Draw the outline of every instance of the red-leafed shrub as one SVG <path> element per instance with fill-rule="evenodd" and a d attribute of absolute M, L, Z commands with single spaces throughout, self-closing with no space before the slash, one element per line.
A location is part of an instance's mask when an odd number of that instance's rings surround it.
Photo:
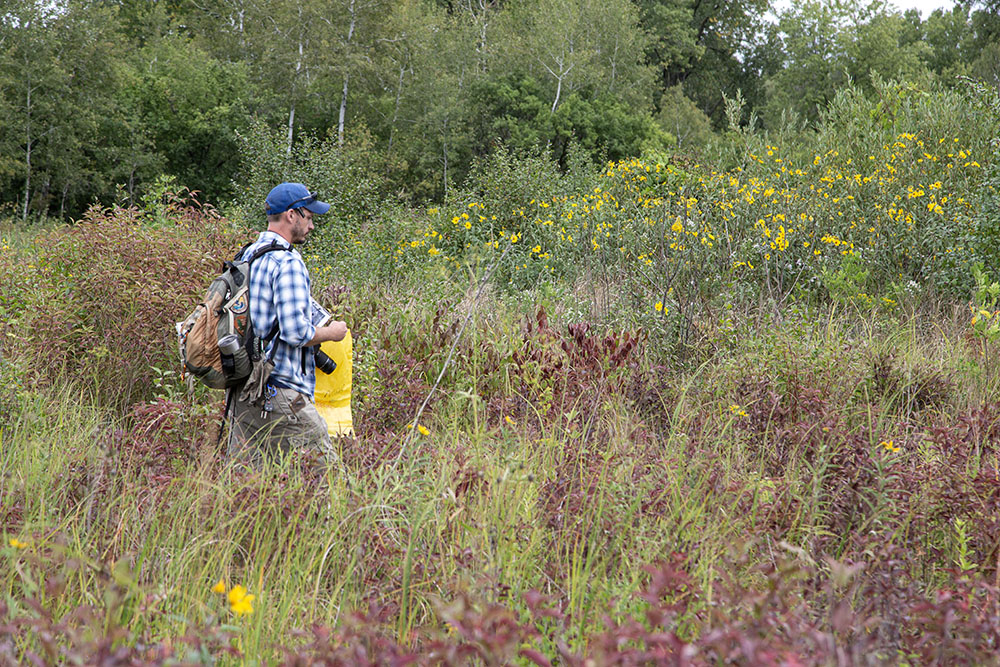
<path fill-rule="evenodd" d="M 48 231 L 37 238 L 34 257 L 16 257 L 9 253 L 0 255 L 0 263 L 17 262 L 20 267 L 0 266 L 0 271 L 32 284 L 30 291 L 17 284 L 0 288 L 9 324 L 4 341 L 28 385 L 42 386 L 58 378 L 83 379 L 101 401 L 121 408 L 153 396 L 153 380 L 163 369 L 179 369 L 174 324 L 191 310 L 212 277 L 243 243 L 247 233 L 234 229 L 211 208 L 190 200 L 179 200 L 162 212 L 167 224 L 157 223 L 139 209 L 90 209 L 81 221 Z"/>

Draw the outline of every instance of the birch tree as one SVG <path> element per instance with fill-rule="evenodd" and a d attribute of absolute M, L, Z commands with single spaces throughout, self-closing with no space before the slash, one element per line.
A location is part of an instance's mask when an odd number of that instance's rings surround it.
<path fill-rule="evenodd" d="M 547 81 L 551 92 L 550 112 L 554 113 L 568 94 L 586 88 L 596 93 L 612 93 L 625 95 L 637 102 L 647 96 L 647 91 L 637 90 L 640 82 L 648 84 L 647 71 L 642 62 L 646 40 L 639 28 L 638 8 L 627 0 L 540 0 L 535 3 L 526 3 L 512 9 L 506 29 L 508 39 L 515 45 L 510 52 L 526 59 L 528 69 L 541 81 Z"/>

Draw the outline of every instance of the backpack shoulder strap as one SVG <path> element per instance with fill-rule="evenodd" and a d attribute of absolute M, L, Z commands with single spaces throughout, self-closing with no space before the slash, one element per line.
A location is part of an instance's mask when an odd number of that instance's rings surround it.
<path fill-rule="evenodd" d="M 291 252 L 292 248 L 279 243 L 275 240 L 268 245 L 257 249 L 246 261 L 247 264 L 250 264 L 260 257 L 270 252 L 277 251 L 286 251 Z M 245 246 L 243 250 L 241 250 L 240 256 L 242 256 L 248 246 Z"/>
<path fill-rule="evenodd" d="M 292 249 L 290 245 L 286 246 L 279 243 L 273 239 L 270 245 L 256 249 L 246 261 L 248 276 L 253 262 L 260 257 L 270 252 L 277 251 L 286 251 L 290 252 Z M 272 328 L 262 340 L 265 347 L 280 333 L 279 322 L 276 320 Z M 238 258 L 242 257 L 242 255 L 249 246 L 249 244 L 242 249 Z M 272 350 L 270 357 L 272 359 L 277 350 Z M 250 334 L 252 326 L 247 328 L 247 333 Z"/>
<path fill-rule="evenodd" d="M 257 249 L 246 261 L 242 260 L 243 255 L 252 244 L 245 244 L 232 260 L 224 263 L 222 277 L 226 282 L 230 294 L 241 288 L 248 277 L 251 264 L 257 259 L 267 253 L 279 250 L 291 251 L 292 247 L 279 244 L 276 240 L 268 245 Z"/>
<path fill-rule="evenodd" d="M 253 243 L 252 241 L 243 245 L 240 249 L 234 256 L 232 261 L 237 262 L 242 261 L 242 257 L 245 252 Z"/>

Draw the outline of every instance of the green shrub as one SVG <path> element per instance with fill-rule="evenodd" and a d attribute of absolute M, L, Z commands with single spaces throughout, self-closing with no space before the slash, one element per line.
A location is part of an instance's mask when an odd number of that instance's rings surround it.
<path fill-rule="evenodd" d="M 265 228 L 264 200 L 272 187 L 284 181 L 301 182 L 331 205 L 329 213 L 316 217 L 316 228 L 303 250 L 309 267 L 328 267 L 324 280 L 386 279 L 405 269 L 397 249 L 410 230 L 397 202 L 389 198 L 385 162 L 364 130 L 353 133 L 341 147 L 335 134 L 323 137 L 306 134 L 296 138 L 289 150 L 285 133 L 257 121 L 241 136 L 242 176 L 236 187 L 237 195 L 231 215 L 253 229 Z"/>
<path fill-rule="evenodd" d="M 234 209 L 239 218 L 252 227 L 264 219 L 264 202 L 270 189 L 283 181 L 301 182 L 333 206 L 328 215 L 317 220 L 321 225 L 334 221 L 346 231 L 362 234 L 370 223 L 378 220 L 385 210 L 386 191 L 385 163 L 369 136 L 363 130 L 355 132 L 341 147 L 335 135 L 321 136 L 306 134 L 297 137 L 289 149 L 286 135 L 282 130 L 270 128 L 261 122 L 256 122 L 240 137 L 242 162 L 240 182 L 235 184 L 236 194 Z"/>

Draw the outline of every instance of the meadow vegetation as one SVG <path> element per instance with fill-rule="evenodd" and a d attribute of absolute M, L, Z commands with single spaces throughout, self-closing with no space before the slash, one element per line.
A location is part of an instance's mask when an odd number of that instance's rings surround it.
<path fill-rule="evenodd" d="M 318 298 L 348 321 L 354 336 L 354 438 L 338 441 L 343 467 L 324 476 L 306 456 L 276 463 L 255 474 L 231 469 L 219 457 L 220 395 L 185 385 L 177 364 L 172 324 L 190 311 L 211 274 L 260 225 L 249 207 L 218 210 L 168 183 L 139 207 L 93 207 L 76 223 L 42 228 L 2 226 L 0 366 L 0 660 L 124 664 L 283 662 L 289 664 L 424 663 L 455 664 L 992 663 L 1000 650 L 1000 401 L 997 239 L 1000 104 L 992 90 L 978 85 L 929 95 L 889 81 L 874 99 L 846 89 L 831 103 L 816 133 L 791 126 L 770 134 L 740 124 L 740 101 L 730 101 L 731 128 L 695 160 L 655 155 L 595 165 L 581 151 L 560 164 L 544 154 L 499 150 L 472 166 L 468 180 L 439 205 L 407 209 L 387 195 L 365 145 L 313 142 L 279 160 L 264 127 L 244 143 L 246 202 L 277 176 L 305 179 L 322 191 L 349 191 L 304 248 Z"/>

